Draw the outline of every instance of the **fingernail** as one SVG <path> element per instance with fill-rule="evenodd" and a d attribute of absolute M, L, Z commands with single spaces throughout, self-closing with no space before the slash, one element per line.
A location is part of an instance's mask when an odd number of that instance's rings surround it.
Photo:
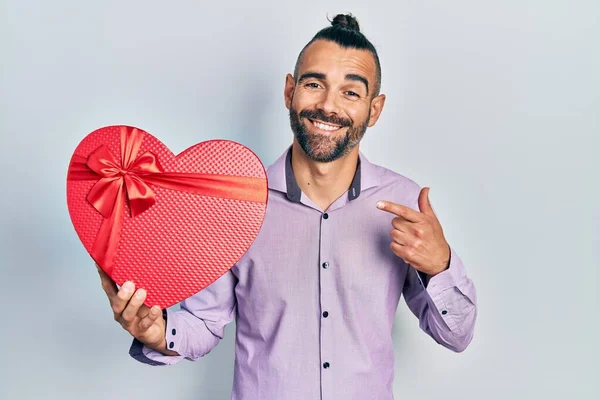
<path fill-rule="evenodd" d="M 379 209 L 383 209 L 385 205 L 384 204 L 382 201 L 379 201 L 376 205 L 377 208 Z"/>
<path fill-rule="evenodd" d="M 136 293 L 135 295 L 137 299 L 142 299 L 145 295 L 145 290 L 143 289 L 139 289 Z"/>
<path fill-rule="evenodd" d="M 132 282 L 128 281 L 122 285 L 122 290 L 126 293 L 128 293 L 132 291 L 133 290 L 133 286 Z"/>

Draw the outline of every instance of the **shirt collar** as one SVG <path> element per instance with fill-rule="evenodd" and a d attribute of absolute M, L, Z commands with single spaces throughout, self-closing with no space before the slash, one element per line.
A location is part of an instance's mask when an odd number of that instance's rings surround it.
<path fill-rule="evenodd" d="M 291 146 L 267 169 L 269 188 L 286 194 L 287 198 L 293 202 L 299 203 L 301 198 L 301 191 L 295 178 L 292 168 L 291 158 L 292 154 Z M 351 201 L 359 197 L 361 192 L 369 188 L 378 186 L 381 182 L 377 171 L 377 167 L 369 162 L 363 154 L 359 151 L 359 158 L 357 168 L 348 192 L 348 199 Z"/>

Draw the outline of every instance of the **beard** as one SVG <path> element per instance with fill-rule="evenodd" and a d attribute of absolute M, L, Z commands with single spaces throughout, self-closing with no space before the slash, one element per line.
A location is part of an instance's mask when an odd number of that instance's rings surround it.
<path fill-rule="evenodd" d="M 320 110 L 304 110 L 299 113 L 291 106 L 289 115 L 291 128 L 297 141 L 308 157 L 317 162 L 331 162 L 340 158 L 346 155 L 355 147 L 359 144 L 365 134 L 370 116 L 370 109 L 367 117 L 363 124 L 353 125 L 352 120 L 332 116 L 328 117 Z M 319 120 L 326 123 L 347 127 L 345 135 L 338 137 L 316 133 L 311 133 L 306 123 L 302 122 L 301 118 L 305 118 L 315 120 Z"/>

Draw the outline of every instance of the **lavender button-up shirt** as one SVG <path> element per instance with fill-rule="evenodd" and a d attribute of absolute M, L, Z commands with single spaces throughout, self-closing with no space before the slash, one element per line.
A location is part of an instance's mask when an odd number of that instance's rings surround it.
<path fill-rule="evenodd" d="M 475 288 L 455 251 L 451 248 L 451 262 L 447 270 L 431 278 L 424 276 L 394 254 L 389 247 L 392 215 L 376 208 L 377 200 L 389 200 L 418 210 L 418 196 L 421 188 L 410 179 L 369 162 L 362 154 L 350 189 L 323 213 L 299 188 L 291 169 L 291 151 L 287 150 L 268 170 L 269 198 L 265 221 L 253 245 L 233 268 L 204 290 L 182 302 L 180 311 L 167 311 L 166 340 L 169 348 L 181 356 L 165 356 L 134 341 L 129 353 L 137 360 L 152 365 L 174 364 L 184 358 L 195 361 L 212 350 L 223 337 L 225 325 L 236 319 L 235 361 L 232 400 L 288 400 L 393 399 L 394 352 L 392 337 L 392 326 L 401 294 L 417 318 L 421 329 L 441 345 L 458 352 L 464 350 L 472 339 L 477 312 Z"/>

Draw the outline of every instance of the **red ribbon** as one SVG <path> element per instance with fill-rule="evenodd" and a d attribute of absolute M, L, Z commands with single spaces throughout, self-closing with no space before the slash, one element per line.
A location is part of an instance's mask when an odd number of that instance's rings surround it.
<path fill-rule="evenodd" d="M 145 134 L 136 128 L 121 127 L 121 160 L 116 157 L 103 145 L 90 154 L 88 158 L 74 155 L 68 170 L 68 180 L 98 180 L 88 194 L 87 199 L 104 218 L 90 255 L 110 276 L 124 219 L 125 202 L 129 202 L 132 217 L 139 215 L 156 203 L 156 197 L 150 185 L 207 196 L 254 202 L 266 203 L 266 179 L 262 178 L 208 174 L 164 172 L 155 154 L 146 152 L 137 157 Z"/>

